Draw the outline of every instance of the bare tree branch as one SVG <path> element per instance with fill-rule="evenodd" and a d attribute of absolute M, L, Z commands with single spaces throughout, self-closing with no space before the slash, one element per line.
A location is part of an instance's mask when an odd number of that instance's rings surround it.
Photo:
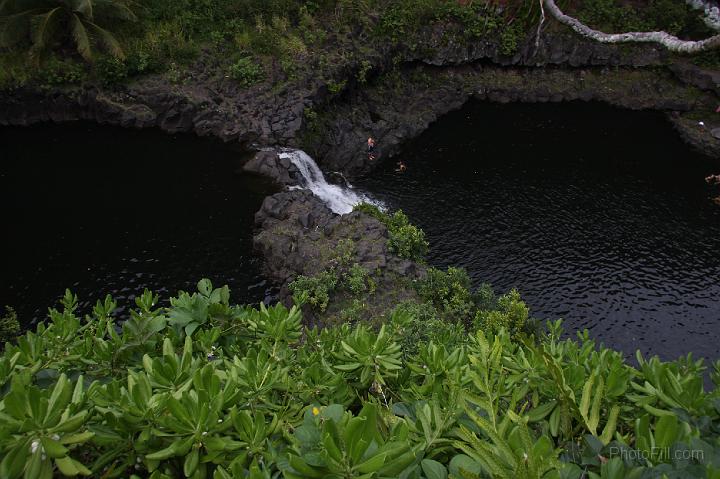
<path fill-rule="evenodd" d="M 537 29 L 535 43 L 535 49 L 536 53 L 539 46 L 540 38 L 541 34 L 541 30 L 546 19 L 544 7 L 543 2 L 543 0 L 539 0 L 539 4 L 541 12 L 541 16 Z"/>
<path fill-rule="evenodd" d="M 662 31 L 650 32 L 632 32 L 613 34 L 604 33 L 593 29 L 578 20 L 563 13 L 556 4 L 554 0 L 544 0 L 545 9 L 559 22 L 570 27 L 580 35 L 602 43 L 659 43 L 671 51 L 681 53 L 696 53 L 720 47 L 720 34 L 701 41 L 686 41 Z"/>
<path fill-rule="evenodd" d="M 715 30 L 720 30 L 720 9 L 706 0 L 685 0 L 687 4 L 696 9 L 702 9 L 704 13 L 704 17 L 703 19 L 707 26 Z"/>

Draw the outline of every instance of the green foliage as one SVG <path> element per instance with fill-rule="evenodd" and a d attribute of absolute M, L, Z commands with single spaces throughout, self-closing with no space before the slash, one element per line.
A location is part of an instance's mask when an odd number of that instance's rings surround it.
<path fill-rule="evenodd" d="M 396 2 L 392 2 L 382 14 L 377 29 L 379 33 L 393 42 L 409 44 L 413 47 L 412 39 L 427 31 L 428 25 L 441 24 L 445 26 L 446 30 L 462 39 L 476 39 L 486 35 L 492 35 L 499 34 L 506 37 L 511 32 L 513 42 L 517 42 L 517 38 L 522 34 L 523 28 L 511 23 L 512 18 L 502 13 L 487 2 L 450 2 L 439 0 L 401 0 Z M 503 44 L 512 41 L 508 37 L 503 40 Z"/>
<path fill-rule="evenodd" d="M 466 271 L 461 268 L 450 267 L 445 271 L 435 268 L 428 268 L 426 277 L 418 284 L 417 290 L 422 299 L 432 304 L 441 311 L 446 312 L 457 318 L 468 318 L 475 306 L 471 290 L 471 283 Z"/>
<path fill-rule="evenodd" d="M 383 212 L 376 206 L 366 203 L 362 203 L 354 207 L 354 211 L 360 211 L 370 215 L 381 221 L 388 229 L 389 235 L 388 246 L 390 251 L 401 257 L 416 261 L 421 261 L 427 254 L 429 243 L 426 241 L 424 232 L 419 228 L 409 223 L 408 217 L 400 209 L 391 215 Z"/>
<path fill-rule="evenodd" d="M 62 60 L 52 56 L 45 62 L 40 70 L 39 75 L 41 81 L 44 86 L 52 86 L 66 84 L 77 83 L 84 79 L 86 75 L 85 69 L 83 65 L 71 59 Z"/>
<path fill-rule="evenodd" d="M 411 307 L 399 308 L 377 332 L 366 325 L 341 325 L 320 330 L 303 328 L 299 309 L 281 306 L 252 308 L 230 304 L 227 287 L 215 288 L 204 279 L 195 294 L 181 293 L 164 308 L 150 291 L 137 298 L 129 318 L 119 327 L 112 318 L 117 304 L 109 297 L 97 302 L 88 316 L 78 316 L 78 298 L 67 291 L 59 309 L 50 309 L 48 321 L 10 343 L 0 357 L 0 478 L 90 475 L 94 477 L 260 477 L 469 478 L 480 477 L 537 478 L 713 477 L 720 466 L 720 417 L 718 389 L 704 390 L 702 362 L 688 357 L 671 363 L 637 356 L 638 368 L 626 364 L 623 354 L 595 344 L 585 332 L 564 341 L 559 321 L 534 340 L 513 338 L 504 328 L 491 335 L 472 329 L 446 343 L 439 328 L 411 350 L 406 349 L 409 328 L 431 314 Z M 500 309 L 514 312 L 515 293 L 497 300 Z M 637 460 L 622 455 L 633 451 Z"/>
<path fill-rule="evenodd" d="M 230 66 L 229 71 L 230 77 L 239 82 L 241 86 L 248 87 L 258 82 L 262 78 L 263 74 L 262 67 L 255 62 L 252 57 L 243 57 Z"/>
<path fill-rule="evenodd" d="M 401 348 L 394 340 L 393 336 L 387 333 L 385 326 L 381 326 L 379 333 L 375 334 L 364 326 L 360 324 L 347 339 L 341 342 L 341 351 L 336 355 L 340 363 L 334 367 L 340 370 L 351 373 L 351 377 L 363 387 L 368 387 L 372 384 L 379 392 L 382 385 L 386 384 L 386 379 L 395 376 L 400 367 Z"/>
<path fill-rule="evenodd" d="M 367 294 L 372 294 L 375 290 L 375 283 L 368 270 L 355 263 L 348 267 L 346 263 L 338 262 L 329 268 L 313 276 L 300 275 L 288 286 L 296 304 L 309 304 L 319 312 L 323 312 L 327 309 L 331 293 L 338 291 L 347 291 L 357 299 Z"/>
<path fill-rule="evenodd" d="M 349 269 L 345 277 L 345 282 L 350 292 L 357 297 L 362 295 L 367 292 L 372 293 L 375 289 L 375 284 L 370 275 L 369 271 L 359 265 L 360 264 L 355 263 Z"/>
<path fill-rule="evenodd" d="M 362 60 L 356 76 L 358 83 L 363 84 L 367 83 L 368 78 L 368 74 L 372 69 L 372 64 L 367 60 Z"/>
<path fill-rule="evenodd" d="M 327 83 L 327 87 L 330 94 L 333 95 L 337 95 L 344 90 L 345 87 L 347 82 L 346 80 L 343 80 L 339 82 L 335 82 L 334 80 L 329 80 Z"/>
<path fill-rule="evenodd" d="M 309 304 L 318 312 L 326 312 L 330 299 L 330 295 L 334 292 L 348 292 L 355 300 L 350 308 L 359 311 L 363 309 L 359 299 L 375 292 L 376 285 L 369 271 L 355 261 L 355 243 L 350 239 L 341 239 L 332 249 L 332 256 L 327 258 L 328 268 L 312 276 L 299 275 L 290 283 L 289 288 L 295 303 L 300 305 Z M 353 311 L 348 311 L 349 315 L 354 316 Z"/>
<path fill-rule="evenodd" d="M 498 298 L 494 309 L 480 309 L 476 312 L 474 320 L 477 326 L 485 331 L 496 333 L 504 329 L 512 335 L 516 335 L 525 330 L 529 316 L 529 309 L 524 302 L 520 299 L 520 295 L 517 290 L 513 289 L 508 293 Z"/>
<path fill-rule="evenodd" d="M 121 59 L 110 57 L 104 57 L 98 61 L 95 67 L 96 74 L 104 84 L 113 84 L 120 83 L 128 77 L 128 68 L 125 62 Z"/>
<path fill-rule="evenodd" d="M 123 0 L 74 0 L 70 1 L 52 0 L 7 0 L 0 3 L 0 47 L 8 47 L 23 43 L 32 43 L 31 51 L 33 55 L 41 56 L 49 51 L 72 41 L 78 53 L 86 60 L 92 60 L 94 47 L 100 45 L 113 56 L 123 57 L 124 53 L 115 35 L 107 29 L 113 22 L 124 21 L 132 21 L 136 18 L 128 3 Z"/>
<path fill-rule="evenodd" d="M 427 303 L 420 303 L 413 301 L 406 301 L 396 306 L 388 315 L 387 320 L 397 337 L 401 338 L 402 349 L 407 354 L 415 354 L 421 346 L 432 341 L 451 347 L 462 345 L 467 338 L 465 327 L 460 322 L 451 319 L 445 320 L 435 307 Z"/>
<path fill-rule="evenodd" d="M 330 297 L 330 293 L 334 291 L 338 283 L 338 277 L 334 270 L 327 270 L 311 277 L 300 275 L 289 285 L 294 301 L 298 304 L 309 304 L 317 309 L 323 313 L 327 308 Z"/>
<path fill-rule="evenodd" d="M 499 49 L 501 54 L 508 56 L 515 54 L 518 49 L 520 43 L 523 39 L 524 32 L 522 28 L 519 24 L 514 24 L 501 29 L 499 39 L 500 37 L 500 47 Z"/>
<path fill-rule="evenodd" d="M 0 317 L 0 345 L 15 339 L 21 333 L 20 325 L 15 310 L 9 306 L 5 306 L 5 314 Z"/>

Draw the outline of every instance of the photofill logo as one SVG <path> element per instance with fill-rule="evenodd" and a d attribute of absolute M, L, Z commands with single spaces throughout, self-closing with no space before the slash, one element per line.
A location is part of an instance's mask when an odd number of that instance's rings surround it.
<path fill-rule="evenodd" d="M 704 462 L 704 451 L 701 449 L 672 449 L 669 447 L 653 447 L 649 449 L 633 449 L 614 446 L 609 448 L 609 458 L 619 457 L 624 461 L 629 461 L 646 460 L 654 463 L 659 462 L 667 462 L 673 460 L 694 460 L 700 462 Z"/>

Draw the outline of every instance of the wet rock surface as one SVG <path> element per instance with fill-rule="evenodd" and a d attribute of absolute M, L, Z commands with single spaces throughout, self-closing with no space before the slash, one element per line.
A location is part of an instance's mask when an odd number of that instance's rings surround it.
<path fill-rule="evenodd" d="M 280 185 L 285 186 L 290 186 L 300 184 L 300 171 L 286 158 L 280 158 L 278 152 L 273 150 L 264 150 L 256 153 L 248 162 L 243 165 L 243 171 L 260 175 L 270 178 Z"/>

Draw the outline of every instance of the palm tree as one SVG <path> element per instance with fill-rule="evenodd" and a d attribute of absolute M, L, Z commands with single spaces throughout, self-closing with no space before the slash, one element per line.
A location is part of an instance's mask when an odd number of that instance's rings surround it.
<path fill-rule="evenodd" d="M 126 0 L 0 0 L 0 48 L 6 48 L 28 40 L 32 43 L 31 54 L 39 56 L 56 46 L 65 44 L 71 37 L 79 54 L 88 61 L 93 61 L 93 47 L 101 46 L 112 55 L 119 58 L 125 57 L 123 51 L 115 35 L 101 25 L 107 25 L 110 20 L 136 20 L 135 16 Z"/>

